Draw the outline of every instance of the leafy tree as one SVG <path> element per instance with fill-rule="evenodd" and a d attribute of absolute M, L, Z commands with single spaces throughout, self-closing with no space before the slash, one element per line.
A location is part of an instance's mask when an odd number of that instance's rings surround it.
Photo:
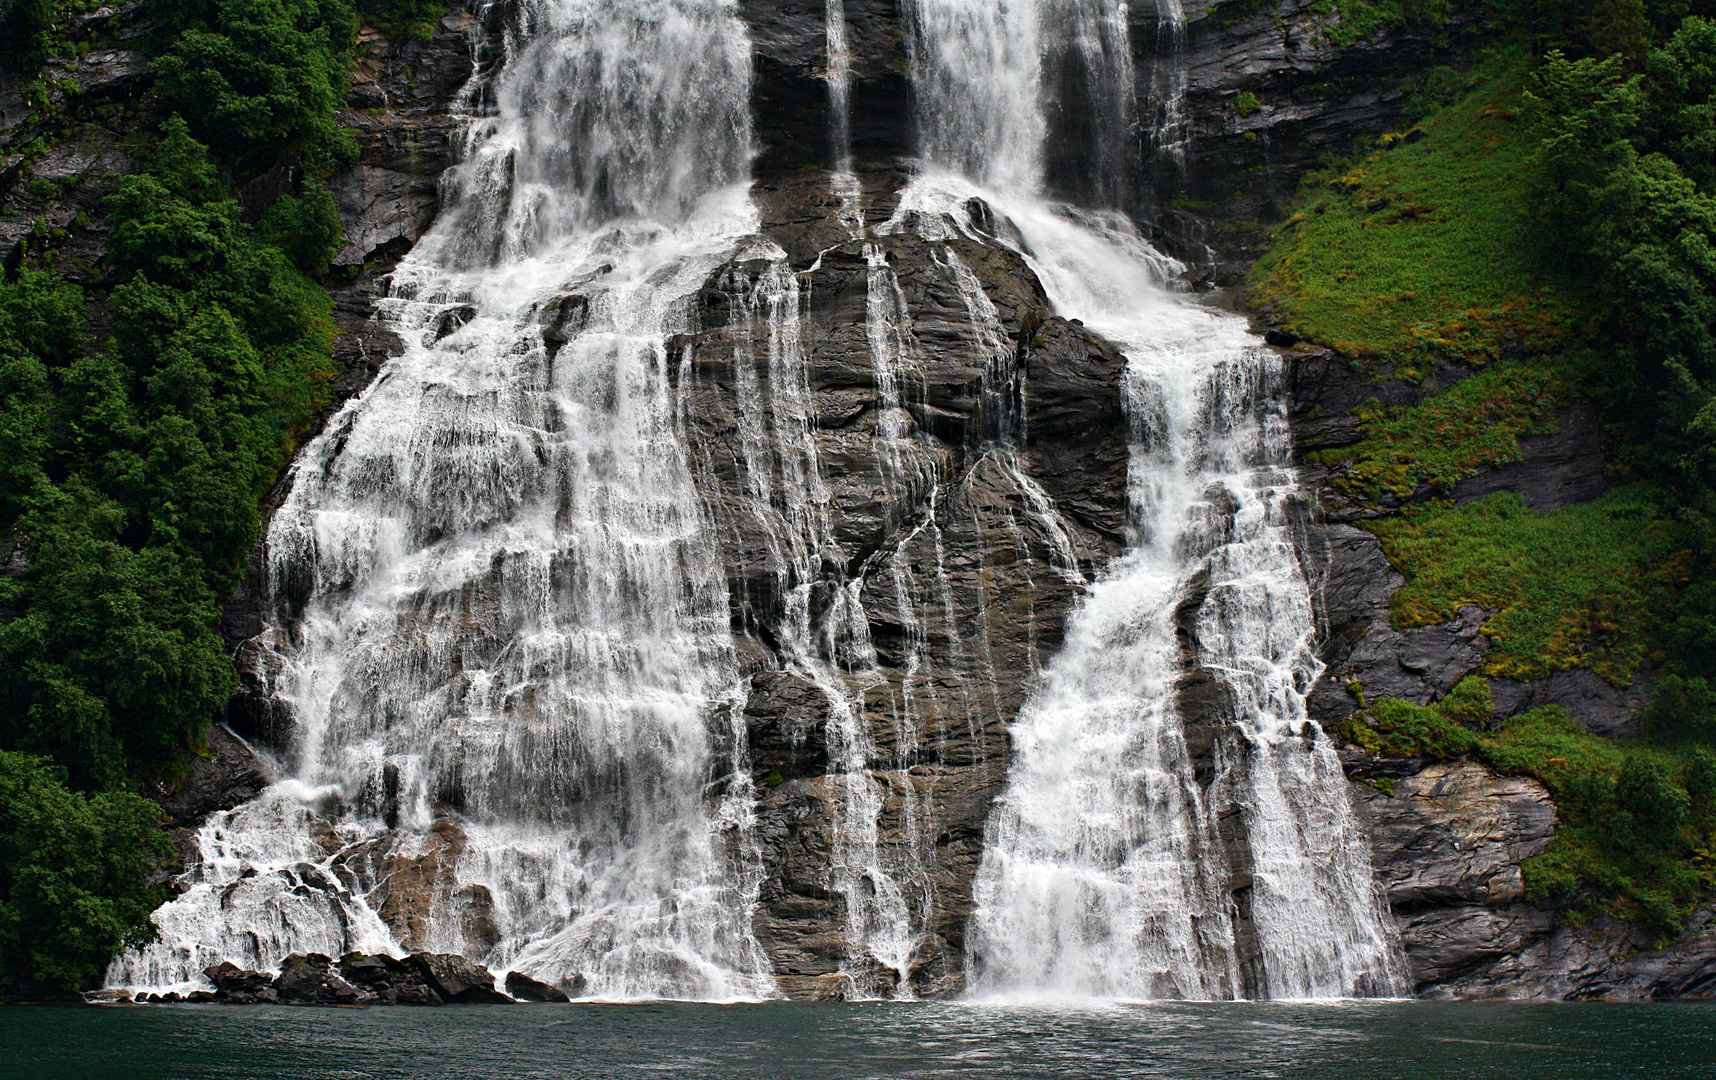
<path fill-rule="evenodd" d="M 355 146 L 332 116 L 345 91 L 346 53 L 355 38 L 356 22 L 352 8 L 338 0 L 223 0 L 218 5 L 197 0 L 161 3 L 160 9 L 180 32 L 156 65 L 172 103 L 186 116 L 198 138 L 220 149 L 227 163 L 260 172 L 284 150 L 298 150 L 311 173 L 319 175 L 355 156 Z"/>
<path fill-rule="evenodd" d="M 0 751 L 0 970 L 50 984 L 77 987 L 92 983 L 119 949 L 154 936 L 148 914 L 166 898 L 166 889 L 148 884 L 153 863 L 170 855 L 171 846 L 157 826 L 160 809 L 138 795 L 113 790 L 86 797 L 66 789 L 63 774 L 44 758 Z"/>

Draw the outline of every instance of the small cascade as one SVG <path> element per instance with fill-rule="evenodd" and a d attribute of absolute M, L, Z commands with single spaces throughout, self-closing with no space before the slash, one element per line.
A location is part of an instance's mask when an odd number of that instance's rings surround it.
<path fill-rule="evenodd" d="M 1183 0 L 1155 0 L 1156 22 L 1150 79 L 1144 93 L 1146 138 L 1145 147 L 1151 171 L 1167 171 L 1175 181 L 1183 180 L 1186 173 L 1189 148 L 1189 134 L 1184 113 L 1188 79 L 1183 57 L 1187 42 Z"/>
<path fill-rule="evenodd" d="M 160 990 L 197 988 L 213 962 L 275 971 L 288 953 L 451 951 L 598 998 L 758 999 L 775 987 L 750 923 L 761 875 L 747 834 L 753 810 L 727 592 L 671 394 L 670 337 L 694 330 L 694 296 L 757 225 L 748 197 L 750 47 L 731 0 L 531 0 L 520 7 L 498 76 L 473 90 L 465 160 L 445 181 L 446 207 L 432 232 L 400 266 L 383 313 L 408 346 L 302 453 L 266 540 L 272 618 L 261 640 L 274 701 L 291 716 L 281 782 L 253 802 L 209 819 L 180 896 L 156 913 L 162 939 L 114 962 L 110 984 Z"/>
<path fill-rule="evenodd" d="M 1042 88 L 1071 39 L 1092 72 L 1101 38 L 1080 29 L 1126 21 L 1124 3 L 1033 5 L 916 0 L 911 56 L 926 172 L 902 197 L 901 214 L 1014 246 L 1036 271 L 1057 311 L 1118 344 L 1126 354 L 1130 420 L 1129 550 L 1097 581 L 1013 729 L 1014 755 L 1007 786 L 991 817 L 969 936 L 971 986 L 978 994 L 1134 998 L 1308 997 L 1395 993 L 1402 988 L 1402 966 L 1330 742 L 1305 713 L 1304 696 L 1317 676 L 1308 590 L 1294 553 L 1290 524 L 1299 496 L 1289 457 L 1279 362 L 1234 317 L 1198 307 L 1174 290 L 1179 265 L 1149 249 L 1123 217 L 1044 202 L 1045 104 L 1077 83 L 1061 64 L 1058 86 Z M 1114 86 L 1085 76 L 1086 115 L 1101 115 Z M 1037 117 L 1000 116 L 1002 101 L 1033 103 Z M 1007 226 L 973 221 L 973 206 Z M 1118 70 L 1131 99 L 1128 60 Z"/>
<path fill-rule="evenodd" d="M 848 176 L 852 171 L 851 140 L 851 52 L 843 0 L 826 0 L 825 11 L 827 65 L 826 76 L 828 82 L 832 120 L 831 138 L 834 148 L 834 173 Z"/>

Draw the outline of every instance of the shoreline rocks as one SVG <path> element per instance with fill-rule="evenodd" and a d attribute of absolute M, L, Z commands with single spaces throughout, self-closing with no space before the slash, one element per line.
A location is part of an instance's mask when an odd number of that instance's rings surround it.
<path fill-rule="evenodd" d="M 349 1006 L 394 1006 L 491 1005 L 523 1003 L 568 1003 L 584 991 L 584 979 L 578 978 L 562 988 L 535 980 L 521 972 L 508 972 L 505 977 L 506 993 L 496 988 L 496 978 L 488 969 L 460 955 L 415 952 L 403 957 L 350 953 L 336 960 L 323 954 L 295 954 L 286 958 L 278 975 L 244 969 L 226 960 L 203 971 L 216 989 L 177 993 L 131 995 L 130 991 L 96 991 L 84 999 L 93 1004 L 158 1004 L 201 1003 L 231 1005 Z"/>

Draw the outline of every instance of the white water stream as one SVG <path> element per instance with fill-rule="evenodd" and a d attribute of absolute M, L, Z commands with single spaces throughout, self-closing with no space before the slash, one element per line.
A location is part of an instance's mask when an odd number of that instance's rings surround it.
<path fill-rule="evenodd" d="M 1056 309 L 1120 345 L 1128 357 L 1127 400 L 1132 429 L 1129 551 L 1096 583 L 1017 723 L 1008 785 L 990 820 L 970 934 L 971 989 L 979 995 L 1141 998 L 1315 997 L 1396 993 L 1403 987 L 1401 962 L 1332 745 L 1305 713 L 1304 698 L 1318 674 L 1309 591 L 1294 553 L 1290 524 L 1298 487 L 1290 466 L 1280 360 L 1249 335 L 1242 319 L 1198 306 L 1173 287 L 1178 265 L 1151 250 L 1119 216 L 1078 211 L 1044 202 L 1044 58 L 1082 47 L 1086 69 L 1131 63 L 1088 32 L 1103 21 L 1083 4 L 1049 5 L 1017 0 L 914 0 L 913 74 L 925 173 L 904 196 L 899 217 L 942 219 L 973 233 L 968 207 L 975 196 L 1010 223 Z M 1217 679 L 1225 690 L 1201 717 L 1183 715 L 1178 698 L 1189 667 Z M 1217 728 L 1211 784 L 1199 785 L 1184 730 L 1189 721 Z M 1086 84 L 1131 95 L 1130 67 Z M 1097 99 L 1087 105 L 1099 117 L 1123 108 Z M 1239 824 L 1224 837 L 1220 819 L 1235 815 Z M 1124 4 L 1109 0 L 1109 15 L 1124 20 Z"/>
<path fill-rule="evenodd" d="M 157 990 L 204 986 L 202 968 L 220 960 L 272 971 L 289 952 L 446 950 L 605 998 L 755 999 L 774 993 L 767 961 L 750 932 L 758 868 L 744 857 L 753 796 L 743 765 L 726 585 L 689 465 L 669 384 L 669 336 L 692 328 L 690 298 L 758 225 L 748 197 L 750 45 L 732 0 L 530 0 L 519 15 L 497 83 L 468 93 L 493 111 L 473 119 L 437 225 L 400 267 L 384 312 L 408 345 L 303 453 L 266 539 L 274 621 L 266 636 L 274 698 L 290 707 L 296 731 L 278 784 L 255 801 L 207 822 L 184 894 L 157 912 L 161 941 L 115 961 L 109 983 Z"/>

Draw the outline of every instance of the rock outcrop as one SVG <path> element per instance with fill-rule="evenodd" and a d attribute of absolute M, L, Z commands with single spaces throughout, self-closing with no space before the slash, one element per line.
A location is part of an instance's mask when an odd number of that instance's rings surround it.
<path fill-rule="evenodd" d="M 1716 969 L 1709 912 L 1699 913 L 1680 939 L 1663 948 L 1630 925 L 1601 915 L 1576 930 L 1554 911 L 1526 900 L 1520 862 L 1544 850 L 1556 828 L 1556 809 L 1542 785 L 1526 778 L 1498 776 L 1474 760 L 1377 759 L 1351 748 L 1343 753 L 1356 807 L 1371 829 L 1376 876 L 1389 895 L 1417 994 L 1441 998 L 1648 998 L 1708 994 Z M 1321 654 L 1327 666 L 1307 701 L 1312 715 L 1327 725 L 1345 719 L 1361 707 L 1359 695 L 1429 704 L 1444 698 L 1464 677 L 1481 672 L 1489 644 L 1481 629 L 1492 613 L 1467 605 L 1447 624 L 1399 629 L 1391 619 L 1390 598 L 1407 580 L 1388 562 L 1377 537 L 1354 524 L 1386 515 L 1401 505 L 1359 500 L 1332 483 L 1326 468 L 1304 469 L 1318 504 L 1300 547 L 1317 612 Z M 1460 365 L 1440 365 L 1422 382 L 1405 382 L 1351 364 L 1327 350 L 1296 345 L 1286 350 L 1294 369 L 1290 414 L 1301 453 L 1353 444 L 1362 437 L 1352 409 L 1367 400 L 1409 407 L 1471 373 Z M 1514 492 L 1532 510 L 1552 510 L 1596 499 L 1610 486 L 1603 472 L 1605 438 L 1588 403 L 1579 400 L 1559 411 L 1555 433 L 1520 439 L 1520 460 L 1461 481 L 1450 494 L 1457 505 L 1500 491 Z M 1534 682 L 1489 678 L 1497 725 L 1534 707 L 1558 704 L 1592 733 L 1612 738 L 1637 738 L 1639 710 L 1649 701 L 1649 668 L 1621 689 L 1588 670 L 1561 671 Z"/>
<path fill-rule="evenodd" d="M 432 1006 L 451 1004 L 510 1004 L 515 1001 L 560 1002 L 571 1000 L 565 993 L 516 972 L 508 973 L 506 994 L 496 989 L 494 977 L 487 969 L 459 955 L 416 952 L 403 957 L 351 954 L 336 960 L 321 954 L 295 954 L 284 959 L 280 973 L 274 975 L 242 969 L 228 961 L 212 966 L 202 972 L 216 989 L 188 993 L 146 994 L 134 998 L 103 992 L 100 1001 L 131 1000 L 141 1004 L 189 1002 L 248 1005 L 265 1004 L 323 1006 L 387 1005 Z"/>
<path fill-rule="evenodd" d="M 771 264 L 753 261 L 729 267 L 705 288 L 701 332 L 685 342 L 689 359 L 681 386 L 688 429 L 729 569 L 735 632 L 754 666 L 745 713 L 756 776 L 763 784 L 758 831 L 766 869 L 758 931 L 788 993 L 810 997 L 849 994 L 845 904 L 831 875 L 847 775 L 828 755 L 835 708 L 854 709 L 872 749 L 867 778 L 883 790 L 877 857 L 910 891 L 924 930 L 906 973 L 918 994 L 950 994 L 961 986 L 964 933 L 988 807 L 1006 778 L 1008 724 L 1028 694 L 1034 671 L 1055 648 L 1085 583 L 1121 546 L 1127 456 L 1119 385 L 1123 359 L 1112 346 L 1054 315 L 1024 261 L 1001 247 L 964 237 L 927 242 L 909 228 L 859 241 L 836 219 L 827 175 L 760 183 L 765 234 L 785 251 L 802 293 L 802 370 L 789 370 L 768 353 L 767 306 L 754 302 Z M 758 484 L 786 499 L 792 481 L 778 470 L 758 478 L 747 424 L 766 431 L 805 430 L 805 443 L 762 448 L 779 463 L 802 453 L 829 488 L 827 532 L 818 539 L 817 590 L 856 595 L 875 665 L 857 681 L 819 687 L 780 639 L 785 589 L 798 583 L 779 562 L 776 508 L 756 501 Z M 895 403 L 881 399 L 868 327 L 872 267 L 865 245 L 883 254 L 904 309 L 896 317 L 918 343 L 900 376 L 910 389 Z M 985 387 L 995 341 L 998 333 L 1020 374 L 1024 441 L 996 442 L 997 410 L 1011 407 Z M 886 220 L 903 174 L 890 169 L 864 172 L 865 208 L 872 226 Z M 862 992 L 892 992 L 900 972 L 858 971 Z M 994 327 L 974 319 L 967 289 L 974 280 L 996 312 Z M 809 401 L 802 405 L 770 380 L 802 377 Z M 817 613 L 819 636 L 835 615 Z"/>

